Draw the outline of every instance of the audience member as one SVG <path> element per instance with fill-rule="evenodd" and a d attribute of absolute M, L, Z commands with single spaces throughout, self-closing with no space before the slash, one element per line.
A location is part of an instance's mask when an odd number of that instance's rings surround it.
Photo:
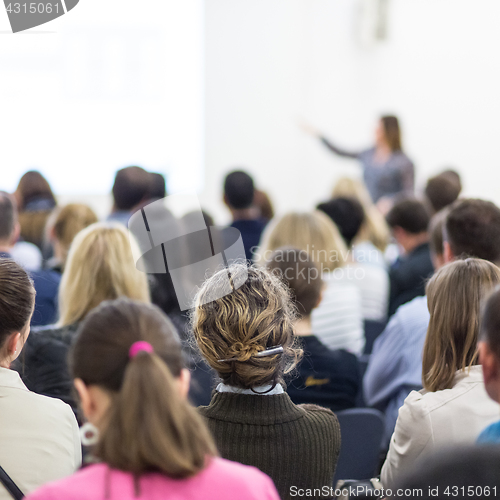
<path fill-rule="evenodd" d="M 269 196 L 266 192 L 261 190 L 255 189 L 254 194 L 254 205 L 259 209 L 261 218 L 268 222 L 274 217 L 274 208 L 271 200 Z"/>
<path fill-rule="evenodd" d="M 487 392 L 491 399 L 500 404 L 500 290 L 498 287 L 488 299 L 484 309 L 481 324 L 479 348 L 479 359 L 482 366 L 485 386 Z M 500 421 L 497 421 L 484 430 L 479 437 L 478 443 L 493 443 L 500 444 Z"/>
<path fill-rule="evenodd" d="M 434 273 L 430 255 L 428 230 L 429 216 L 423 203 L 416 199 L 408 198 L 395 203 L 387 216 L 387 221 L 402 252 L 402 256 L 392 265 L 389 273 L 390 281 L 389 317 L 393 315 L 398 307 L 410 301 L 414 298 L 425 294 L 425 281 Z"/>
<path fill-rule="evenodd" d="M 215 392 L 209 406 L 200 408 L 200 412 L 206 419 L 222 457 L 257 467 L 272 478 L 283 500 L 292 498 L 291 485 L 300 488 L 318 488 L 331 484 L 340 448 L 340 429 L 336 417 L 330 410 L 313 405 L 295 406 L 283 388 L 283 375 L 292 370 L 301 354 L 294 346 L 293 326 L 294 308 L 285 285 L 267 270 L 234 263 L 228 269 L 216 273 L 205 282 L 198 293 L 193 319 L 194 334 L 201 352 L 222 380 Z M 241 285 L 227 296 L 228 271 L 232 283 Z"/>
<path fill-rule="evenodd" d="M 425 296 L 419 296 L 398 308 L 385 329 L 375 341 L 372 353 L 363 380 L 364 399 L 367 404 L 380 410 L 385 413 L 385 433 L 383 445 L 386 450 L 389 445 L 389 440 L 393 433 L 397 418 L 399 409 L 408 395 L 412 390 L 419 390 L 422 386 L 422 354 L 430 316 Z M 443 232 L 448 212 L 446 208 L 432 218 L 430 224 L 430 249 L 434 268 L 438 270 L 444 265 Z"/>
<path fill-rule="evenodd" d="M 500 449 L 493 447 L 482 447 L 462 446 L 440 451 L 432 456 L 418 462 L 409 475 L 398 482 L 395 491 L 399 489 L 403 492 L 405 497 L 416 498 L 427 500 L 448 500 L 453 497 L 457 498 L 488 499 L 497 496 L 500 488 Z"/>
<path fill-rule="evenodd" d="M 165 198 L 167 196 L 166 181 L 165 176 L 160 173 L 151 173 L 150 176 L 151 177 L 150 184 L 149 197 L 151 202 L 156 200 Z"/>
<path fill-rule="evenodd" d="M 347 253 L 347 249 L 337 228 L 330 218 L 320 211 L 309 213 L 289 213 L 271 223 L 264 233 L 260 257 L 264 264 L 272 252 L 279 248 L 288 246 L 306 251 L 319 268 L 326 286 L 321 303 L 312 313 L 312 325 L 314 333 L 331 349 L 345 349 L 356 354 L 361 354 L 365 344 L 362 316 L 362 302 L 359 288 L 343 276 L 350 271 L 345 268 Z"/>
<path fill-rule="evenodd" d="M 123 299 L 103 303 L 83 321 L 71 355 L 71 365 L 74 381 L 87 422 L 87 439 L 95 440 L 94 453 L 99 462 L 62 481 L 45 486 L 30 496 L 30 500 L 89 500 L 99 498 L 122 500 L 137 498 L 166 498 L 173 495 L 179 498 L 235 499 L 254 500 L 258 498 L 278 500 L 278 496 L 270 479 L 255 469 L 218 458 L 215 446 L 207 428 L 197 412 L 186 401 L 189 383 L 189 372 L 183 368 L 180 342 L 173 326 L 158 309 L 152 306 Z"/>
<path fill-rule="evenodd" d="M 56 205 L 56 199 L 48 182 L 39 171 L 27 171 L 21 178 L 17 188 L 14 194 L 16 200 L 19 213 L 19 221 L 21 229 L 20 236 L 24 241 L 35 244 L 41 250 L 43 250 L 45 225 L 50 214 Z"/>
<path fill-rule="evenodd" d="M 353 251 L 356 259 L 358 251 L 366 259 L 368 255 L 369 263 L 380 265 L 383 269 L 387 269 L 387 265 L 384 255 L 389 243 L 390 235 L 390 230 L 384 217 L 374 205 L 364 183 L 359 180 L 347 177 L 343 177 L 336 183 L 332 192 L 332 198 L 345 197 L 356 199 L 363 207 L 365 214 L 365 218 L 357 235 L 353 243 Z"/>
<path fill-rule="evenodd" d="M 432 213 L 435 213 L 452 204 L 459 197 L 461 190 L 461 184 L 459 178 L 458 180 L 448 171 L 447 171 L 430 178 L 427 182 L 425 189 L 425 195 Z"/>
<path fill-rule="evenodd" d="M 272 272 L 278 275 L 289 288 L 298 313 L 294 326 L 294 332 L 301 340 L 304 355 L 296 370 L 296 376 L 291 379 L 287 387 L 287 392 L 294 404 L 312 403 L 338 411 L 354 407 L 360 384 L 358 361 L 355 355 L 344 350 L 330 350 L 313 332 L 311 321 L 311 313 L 320 303 L 324 284 L 319 269 L 312 261 L 306 251 L 289 248 L 283 248 L 275 251 L 267 265 Z"/>
<path fill-rule="evenodd" d="M 327 214 L 337 226 L 349 251 L 349 257 L 346 262 L 350 272 L 344 274 L 344 278 L 355 284 L 360 290 L 362 301 L 363 319 L 386 323 L 389 293 L 389 280 L 387 271 L 381 266 L 372 264 L 370 260 L 370 256 L 366 256 L 361 252 L 354 253 L 352 245 L 359 232 L 365 217 L 364 208 L 355 198 L 334 198 L 327 202 L 319 204 L 317 208 Z"/>
<path fill-rule="evenodd" d="M 451 263 L 441 268 L 429 282 L 426 289 L 430 317 L 429 326 L 423 352 L 422 378 L 424 390 L 410 393 L 400 410 L 386 460 L 382 468 L 381 481 L 385 487 L 392 487 L 402 474 L 408 471 L 417 459 L 443 447 L 474 442 L 483 428 L 498 419 L 500 407 L 488 397 L 485 389 L 481 367 L 478 363 L 477 346 L 481 301 L 500 281 L 500 270 L 493 264 L 485 260 L 469 258 Z"/>
<path fill-rule="evenodd" d="M 120 223 L 98 223 L 93 224 L 77 234 L 71 246 L 59 290 L 59 322 L 55 325 L 34 329 L 26 344 L 24 367 L 20 368 L 24 381 L 29 389 L 37 393 L 59 398 L 68 403 L 76 410 L 76 405 L 72 392 L 72 385 L 67 366 L 67 353 L 74 339 L 78 326 L 88 313 L 103 301 L 123 297 L 149 302 L 149 292 L 146 274 L 136 270 L 128 233 Z"/>
<path fill-rule="evenodd" d="M 264 229 L 266 225 L 266 220 L 262 218 L 260 210 L 255 207 L 254 202 L 255 191 L 253 178 L 243 171 L 233 171 L 226 176 L 224 183 L 224 202 L 230 211 L 232 218 L 231 226 L 239 230 L 241 234 L 246 255 L 247 260 L 253 260 L 255 251 L 259 244 Z"/>
<path fill-rule="evenodd" d="M 49 236 L 53 249 L 53 258 L 49 260 L 45 269 L 31 273 L 37 294 L 35 301 L 35 310 L 31 321 L 31 326 L 45 326 L 56 322 L 58 309 L 58 294 L 61 277 L 71 243 L 78 232 L 93 223 L 97 222 L 97 217 L 89 206 L 81 204 L 69 204 L 60 209 L 56 209 L 53 215 L 54 219 L 50 227 Z"/>
<path fill-rule="evenodd" d="M 70 407 L 58 400 L 38 395 L 28 391 L 17 373 L 9 367 L 19 355 L 30 332 L 30 321 L 34 305 L 35 291 L 27 274 L 20 266 L 9 259 L 0 258 L 0 412 L 1 416 L 0 435 L 0 465 L 21 491 L 26 494 L 45 483 L 61 478 L 72 473 L 79 467 L 81 460 L 81 448 L 77 422 Z M 10 498 L 2 485 L 0 494 L 1 498 Z"/>
<path fill-rule="evenodd" d="M 149 199 L 152 187 L 152 178 L 151 174 L 142 168 L 137 166 L 129 166 L 117 171 L 112 189 L 113 201 L 112 213 L 108 217 L 108 221 L 116 221 L 121 223 L 126 226 L 131 215 L 143 202 Z"/>

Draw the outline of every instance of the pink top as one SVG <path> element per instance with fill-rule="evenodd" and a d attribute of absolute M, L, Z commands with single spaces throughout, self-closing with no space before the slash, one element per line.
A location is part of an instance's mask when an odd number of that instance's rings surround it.
<path fill-rule="evenodd" d="M 195 476 L 187 479 L 173 479 L 158 473 L 150 473 L 140 477 L 140 496 L 136 498 L 132 474 L 111 469 L 105 464 L 91 465 L 64 479 L 45 485 L 27 496 L 25 500 L 133 500 L 137 498 L 151 500 L 197 500 L 201 498 L 205 500 L 279 500 L 279 496 L 271 479 L 258 469 L 219 458 L 214 458 L 204 470 Z"/>

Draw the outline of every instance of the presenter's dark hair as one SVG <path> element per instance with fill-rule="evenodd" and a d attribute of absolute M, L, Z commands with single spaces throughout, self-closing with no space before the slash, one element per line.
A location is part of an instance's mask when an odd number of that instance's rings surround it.
<path fill-rule="evenodd" d="M 381 122 L 383 126 L 387 142 L 390 148 L 393 152 L 402 150 L 401 139 L 401 134 L 398 117 L 391 115 L 385 115 L 381 117 Z"/>
<path fill-rule="evenodd" d="M 250 207 L 253 203 L 255 190 L 254 186 L 254 182 L 251 176 L 244 171 L 238 170 L 230 173 L 226 176 L 224 184 L 224 193 L 227 202 L 233 209 L 245 209 Z"/>

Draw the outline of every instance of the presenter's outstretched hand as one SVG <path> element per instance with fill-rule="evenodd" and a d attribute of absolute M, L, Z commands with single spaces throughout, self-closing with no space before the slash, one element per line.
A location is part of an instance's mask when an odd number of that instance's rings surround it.
<path fill-rule="evenodd" d="M 301 130 L 305 133 L 312 136 L 316 137 L 320 137 L 322 136 L 321 132 L 308 122 L 302 118 L 298 118 L 298 125 Z"/>

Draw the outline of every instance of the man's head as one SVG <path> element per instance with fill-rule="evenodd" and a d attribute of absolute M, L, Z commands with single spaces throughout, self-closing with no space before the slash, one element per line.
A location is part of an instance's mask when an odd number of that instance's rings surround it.
<path fill-rule="evenodd" d="M 406 253 L 409 253 L 418 246 L 428 240 L 428 234 L 427 232 L 430 218 L 426 208 L 423 202 L 415 198 L 404 198 L 394 204 L 392 208 L 389 212 L 386 219 L 398 244 L 403 248 Z"/>
<path fill-rule="evenodd" d="M 449 172 L 444 172 L 436 176 L 429 179 L 425 188 L 425 193 L 427 200 L 428 200 L 433 212 L 437 212 L 453 203 L 458 197 L 461 191 L 461 182 Z"/>
<path fill-rule="evenodd" d="M 447 263 L 456 258 L 473 257 L 484 259 L 497 264 L 500 264 L 500 208 L 491 202 L 477 199 L 466 199 L 456 201 L 450 208 L 446 221 L 444 235 L 444 256 Z"/>
<path fill-rule="evenodd" d="M 114 202 L 114 209 L 122 211 L 130 211 L 140 203 L 149 197 L 151 186 L 151 174 L 142 168 L 137 166 L 130 166 L 117 171 L 112 191 Z"/>
<path fill-rule="evenodd" d="M 19 225 L 17 219 L 17 209 L 13 197 L 7 193 L 0 191 L 0 245 L 4 251 L 9 250 L 15 243 L 19 235 Z"/>
<path fill-rule="evenodd" d="M 334 198 L 327 202 L 318 205 L 317 209 L 323 212 L 331 218 L 338 228 L 347 246 L 351 247 L 353 240 L 357 235 L 365 218 L 364 208 L 355 198 L 339 197 Z"/>
<path fill-rule="evenodd" d="M 285 247 L 274 251 L 267 266 L 273 273 L 277 274 L 290 289 L 292 293 L 292 298 L 297 308 L 301 318 L 308 318 L 311 314 L 314 308 L 318 306 L 321 300 L 321 296 L 323 287 L 323 282 L 319 269 L 311 259 L 306 251 L 293 248 Z"/>
<path fill-rule="evenodd" d="M 224 201 L 230 209 L 237 210 L 241 210 L 250 208 L 254 199 L 254 183 L 252 177 L 243 171 L 233 171 L 226 176 L 224 183 Z"/>
<path fill-rule="evenodd" d="M 488 394 L 495 401 L 500 402 L 500 288 L 497 288 L 489 297 L 483 310 L 479 339 L 479 346 L 480 364 L 482 365 L 485 387 Z"/>

